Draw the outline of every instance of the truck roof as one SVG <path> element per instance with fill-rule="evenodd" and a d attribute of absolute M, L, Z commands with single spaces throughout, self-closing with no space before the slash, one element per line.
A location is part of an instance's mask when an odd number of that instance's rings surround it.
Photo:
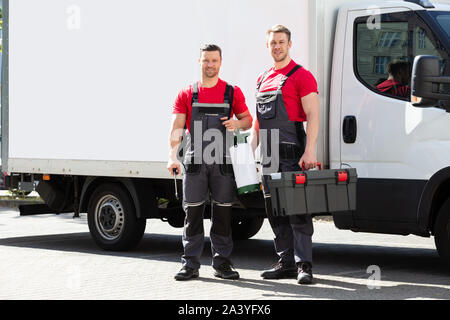
<path fill-rule="evenodd" d="M 450 11 L 450 4 L 435 3 L 435 7 L 434 9 L 430 9 L 430 11 Z"/>
<path fill-rule="evenodd" d="M 412 2 L 406 1 L 394 1 L 386 0 L 388 1 L 380 0 L 378 1 L 361 1 L 344 4 L 341 6 L 341 10 L 351 11 L 356 10 L 363 10 L 376 7 L 383 8 L 400 7 L 404 7 L 415 11 L 419 10 L 450 10 L 450 5 L 432 1 L 431 2 L 435 7 L 434 9 L 432 8 L 428 9 L 418 4 Z"/>

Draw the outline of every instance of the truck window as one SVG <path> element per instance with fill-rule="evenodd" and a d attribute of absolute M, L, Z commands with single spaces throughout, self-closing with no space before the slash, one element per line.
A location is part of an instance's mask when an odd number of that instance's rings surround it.
<path fill-rule="evenodd" d="M 412 65 L 416 55 L 433 55 L 439 57 L 443 66 L 446 57 L 440 43 L 436 40 L 432 32 L 420 18 L 412 11 L 398 13 L 382 14 L 379 26 L 375 27 L 367 22 L 370 17 L 360 17 L 355 22 L 355 40 L 354 51 L 355 71 L 357 78 L 366 86 L 377 93 L 396 99 L 410 101 L 410 88 Z"/>
<path fill-rule="evenodd" d="M 444 37 L 447 36 L 447 40 L 450 40 L 450 12 L 434 11 L 430 13 L 439 25 L 441 29 L 444 33 Z M 450 59 L 449 55 L 450 51 L 449 52 L 447 47 L 447 51 L 440 52 L 443 58 L 441 61 L 441 76 L 450 76 Z M 444 85 L 444 84 L 440 86 L 439 91 L 444 94 L 450 91 L 450 84 Z"/>
<path fill-rule="evenodd" d="M 442 28 L 447 34 L 447 35 L 450 39 L 450 13 L 445 13 L 435 12 L 431 14 L 434 16 L 439 24 Z"/>

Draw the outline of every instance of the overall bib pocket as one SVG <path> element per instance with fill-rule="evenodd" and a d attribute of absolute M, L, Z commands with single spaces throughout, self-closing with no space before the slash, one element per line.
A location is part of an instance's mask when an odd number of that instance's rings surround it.
<path fill-rule="evenodd" d="M 262 119 L 275 119 L 277 115 L 277 104 L 278 92 L 268 92 L 266 93 L 259 93 L 256 98 L 258 116 Z"/>
<path fill-rule="evenodd" d="M 274 103 L 269 103 L 267 104 L 257 104 L 257 111 L 259 115 L 262 119 L 274 119 L 276 116 L 276 104 Z"/>

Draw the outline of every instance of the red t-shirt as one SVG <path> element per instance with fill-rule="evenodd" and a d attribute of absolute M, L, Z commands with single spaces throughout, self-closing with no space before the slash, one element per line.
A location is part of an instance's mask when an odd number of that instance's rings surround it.
<path fill-rule="evenodd" d="M 317 83 L 313 75 L 309 71 L 302 67 L 289 77 L 282 89 L 284 103 L 290 120 L 302 122 L 307 121 L 307 118 L 302 105 L 301 98 L 302 98 L 312 93 L 318 93 Z M 261 92 L 273 91 L 277 89 L 281 81 L 297 64 L 292 59 L 291 62 L 284 68 L 277 70 L 271 68 L 265 76 L 262 84 L 259 90 Z M 257 83 L 259 83 L 264 73 L 258 77 Z"/>
<path fill-rule="evenodd" d="M 401 97 L 408 97 L 411 95 L 411 91 L 409 86 L 407 85 L 402 85 L 401 83 L 394 80 L 386 80 L 377 86 L 377 89 L 381 92 Z"/>
<path fill-rule="evenodd" d="M 189 132 L 191 119 L 192 107 L 193 86 L 192 85 L 180 91 L 175 101 L 172 114 L 187 114 L 186 125 L 187 129 Z M 223 103 L 226 85 L 225 81 L 219 79 L 217 85 L 211 88 L 206 88 L 202 87 L 200 82 L 198 82 L 198 97 L 199 103 Z M 246 104 L 244 95 L 239 87 L 235 86 L 234 88 L 232 110 L 232 115 L 245 113 L 248 109 Z"/>

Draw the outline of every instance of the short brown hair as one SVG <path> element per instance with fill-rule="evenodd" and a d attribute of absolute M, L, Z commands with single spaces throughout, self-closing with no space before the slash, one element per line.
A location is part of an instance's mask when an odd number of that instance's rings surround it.
<path fill-rule="evenodd" d="M 409 85 L 409 84 L 411 80 L 411 70 L 412 68 L 411 63 L 401 60 L 394 60 L 388 64 L 387 69 L 388 73 L 392 75 L 396 81 L 400 82 L 403 85 Z"/>
<path fill-rule="evenodd" d="M 208 52 L 215 51 L 219 51 L 220 57 L 222 60 L 222 51 L 220 47 L 216 45 L 212 44 L 204 44 L 200 49 L 200 53 L 208 51 Z"/>
<path fill-rule="evenodd" d="M 282 25 L 278 24 L 271 27 L 266 33 L 267 37 L 272 33 L 285 33 L 287 36 L 289 42 L 291 39 L 291 33 L 289 29 Z"/>

